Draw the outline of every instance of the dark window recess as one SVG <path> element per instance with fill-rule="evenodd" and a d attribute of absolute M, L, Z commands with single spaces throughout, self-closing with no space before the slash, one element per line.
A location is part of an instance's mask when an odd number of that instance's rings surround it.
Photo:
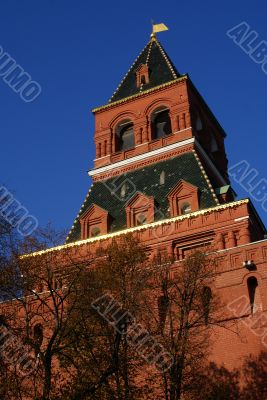
<path fill-rule="evenodd" d="M 248 292 L 250 301 L 250 311 L 252 315 L 256 310 L 256 306 L 255 301 L 256 293 L 258 286 L 258 282 L 256 278 L 257 277 L 249 277 L 247 281 Z"/>
<path fill-rule="evenodd" d="M 145 75 L 142 75 L 141 78 L 141 84 L 143 84 L 143 85 L 147 83 L 146 80 L 146 79 Z"/>
<path fill-rule="evenodd" d="M 120 126 L 117 132 L 117 151 L 122 151 L 130 149 L 134 147 L 135 145 L 134 132 L 133 123 L 129 123 L 124 125 L 124 124 Z"/>
<path fill-rule="evenodd" d="M 168 307 L 168 298 L 165 296 L 160 296 L 158 299 L 158 305 L 159 323 L 159 329 L 162 331 L 164 328 L 167 315 Z"/>
<path fill-rule="evenodd" d="M 34 326 L 33 337 L 34 335 L 34 340 L 36 344 L 37 348 L 35 349 L 36 356 L 39 352 L 37 349 L 40 348 L 43 342 L 43 328 L 41 324 L 38 324 Z"/>
<path fill-rule="evenodd" d="M 152 135 L 153 139 L 157 139 L 168 135 L 171 134 L 171 122 L 168 109 L 163 109 L 165 110 L 160 110 L 155 112 L 152 117 Z"/>

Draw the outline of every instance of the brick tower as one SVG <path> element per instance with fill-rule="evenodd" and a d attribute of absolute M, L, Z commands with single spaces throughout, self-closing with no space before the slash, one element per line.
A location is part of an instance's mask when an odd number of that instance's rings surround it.
<path fill-rule="evenodd" d="M 236 320 L 239 336 L 230 331 L 214 331 L 215 339 L 213 358 L 219 364 L 223 362 L 229 368 L 237 367 L 248 354 L 257 354 L 266 349 L 267 343 L 267 242 L 265 238 L 265 228 L 249 199 L 237 200 L 229 180 L 227 168 L 228 164 L 224 144 L 226 134 L 188 76 L 178 72 L 156 37 L 153 33 L 148 43 L 134 62 L 107 104 L 93 110 L 95 117 L 95 139 L 96 155 L 93 168 L 89 173 L 93 181 L 92 185 L 70 232 L 65 245 L 47 251 L 51 252 L 69 248 L 75 251 L 78 247 L 84 256 L 95 251 L 99 244 L 121 235 L 131 232 L 138 237 L 151 255 L 163 251 L 173 256 L 177 266 L 190 251 L 208 245 L 213 247 L 218 257 L 218 277 L 215 286 L 227 305 L 233 305 L 238 299 L 249 298 L 250 308 L 228 306 L 228 319 Z"/>
<path fill-rule="evenodd" d="M 227 171 L 227 159 L 224 146 L 225 133 L 187 75 L 180 75 L 156 38 L 153 34 L 151 39 L 142 51 L 107 104 L 94 110 L 95 118 L 95 135 L 96 157 L 94 161 L 94 169 L 88 173 L 93 178 L 93 183 L 68 238 L 68 242 L 105 234 L 178 216 L 216 206 L 234 200 L 234 193 L 230 186 Z"/>

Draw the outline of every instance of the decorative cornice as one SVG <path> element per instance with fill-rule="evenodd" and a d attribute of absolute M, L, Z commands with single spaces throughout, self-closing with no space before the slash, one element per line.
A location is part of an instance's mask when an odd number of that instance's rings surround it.
<path fill-rule="evenodd" d="M 189 145 L 178 148 L 168 152 L 160 154 L 154 157 L 145 159 L 141 162 L 136 162 L 132 164 L 124 166 L 123 168 L 117 169 L 110 174 L 109 172 L 103 173 L 93 178 L 93 182 L 83 203 L 75 219 L 67 237 L 66 240 L 68 240 L 76 224 L 79 219 L 82 212 L 84 208 L 91 191 L 92 187 L 94 183 L 100 180 L 108 179 L 127 172 L 130 170 L 137 168 L 142 168 L 152 164 L 152 163 L 156 163 L 167 159 L 187 152 L 192 151 L 194 145 L 190 144 Z"/>
<path fill-rule="evenodd" d="M 78 241 L 59 246 L 36 252 L 30 254 L 22 255 L 21 258 L 23 259 L 31 257 L 39 256 L 45 254 L 53 252 L 81 246 L 87 244 L 103 241 L 107 239 L 121 236 L 126 234 L 145 230 L 151 228 L 155 228 L 162 225 L 167 225 L 175 222 L 197 217 L 201 215 L 204 215 L 223 210 L 231 208 L 235 208 L 244 204 L 250 203 L 250 199 L 241 200 L 212 207 L 187 214 L 159 221 L 144 225 L 126 229 L 116 232 L 103 235 L 96 237 Z"/>
<path fill-rule="evenodd" d="M 155 92 L 167 87 L 175 84 L 178 82 L 188 79 L 188 75 L 184 75 L 172 81 L 171 81 L 155 87 L 141 92 L 114 102 L 95 108 L 91 111 L 94 113 L 114 107 L 118 105 L 135 99 L 141 96 Z"/>
<path fill-rule="evenodd" d="M 195 142 L 195 138 L 191 138 L 185 140 L 168 145 L 165 146 L 158 149 L 147 152 L 124 160 L 95 169 L 92 170 L 88 172 L 89 176 L 94 177 L 94 176 L 108 172 L 114 169 L 120 168 L 152 157 L 161 154 L 168 152 L 171 150 L 182 147 L 189 144 L 193 144 Z M 193 129 L 190 127 L 186 129 L 182 131 Z"/>
<path fill-rule="evenodd" d="M 193 150 L 193 144 L 189 144 L 189 145 L 181 147 L 182 148 L 177 148 L 171 151 L 165 152 L 156 156 L 149 158 L 145 159 L 142 161 L 138 161 L 132 164 L 130 164 L 110 172 L 107 172 L 93 177 L 93 181 L 96 182 L 100 180 L 105 180 L 130 171 L 134 169 L 139 169 L 145 167 L 149 165 L 154 164 L 179 155 L 189 152 Z"/>

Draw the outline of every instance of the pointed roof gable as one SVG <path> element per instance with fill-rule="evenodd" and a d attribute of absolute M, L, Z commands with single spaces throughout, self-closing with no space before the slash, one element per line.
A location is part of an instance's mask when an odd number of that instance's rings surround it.
<path fill-rule="evenodd" d="M 185 179 L 180 179 L 176 184 L 170 191 L 168 194 L 168 198 L 172 197 L 178 194 L 182 191 L 186 193 L 186 194 L 189 193 L 196 192 L 198 191 L 198 187 L 184 180 Z"/>
<path fill-rule="evenodd" d="M 105 181 L 97 181 L 93 183 L 82 207 L 75 221 L 67 239 L 67 243 L 73 242 L 81 239 L 80 224 L 79 219 L 92 204 L 96 204 L 103 209 L 108 211 L 110 218 L 110 223 L 109 232 L 114 232 L 127 228 L 125 209 L 129 203 L 135 199 L 136 192 L 140 192 L 143 196 L 154 198 L 157 208 L 155 220 L 157 220 L 171 217 L 168 210 L 169 206 L 168 196 L 171 190 L 177 185 L 177 181 L 183 180 L 197 188 L 199 192 L 199 208 L 204 209 L 218 205 L 218 201 L 210 184 L 202 170 L 204 169 L 193 151 L 184 154 L 143 167 L 137 169 L 111 178 Z M 125 182 L 129 184 L 124 197 L 120 197 L 120 189 Z M 165 173 L 165 179 L 164 184 L 160 184 L 160 176 L 163 170 Z"/>
<path fill-rule="evenodd" d="M 92 203 L 90 207 L 78 218 L 81 220 L 90 217 L 95 216 L 99 217 L 100 216 L 109 214 L 108 213 L 108 211 L 94 203 Z"/>
<path fill-rule="evenodd" d="M 111 103 L 133 95 L 139 93 L 143 90 L 151 89 L 162 84 L 169 82 L 178 78 L 181 76 L 160 44 L 157 39 L 153 37 L 139 55 L 109 101 Z M 147 65 L 149 69 L 149 82 L 139 88 L 136 83 L 136 73 L 141 65 Z"/>
<path fill-rule="evenodd" d="M 152 196 L 148 196 L 145 194 L 139 191 L 137 191 L 129 200 L 125 205 L 127 207 L 131 207 L 136 205 L 137 202 L 138 204 L 143 206 L 145 203 L 145 205 L 154 201 L 154 197 Z"/>

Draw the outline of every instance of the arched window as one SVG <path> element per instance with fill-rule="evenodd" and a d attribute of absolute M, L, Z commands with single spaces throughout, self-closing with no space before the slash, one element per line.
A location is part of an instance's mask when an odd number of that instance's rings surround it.
<path fill-rule="evenodd" d="M 130 120 L 124 120 L 117 126 L 116 131 L 116 151 L 124 151 L 133 148 L 135 145 L 134 131 L 133 124 Z"/>
<path fill-rule="evenodd" d="M 251 314 L 253 314 L 261 308 L 261 303 L 259 290 L 258 286 L 258 282 L 256 277 L 252 276 L 253 277 L 249 277 L 247 281 L 248 292 L 250 303 L 250 310 Z"/>
<path fill-rule="evenodd" d="M 204 286 L 202 290 L 202 301 L 203 313 L 204 317 L 205 325 L 208 325 L 209 319 L 210 309 L 210 305 L 212 297 L 212 292 L 209 286 Z"/>
<path fill-rule="evenodd" d="M 153 112 L 151 118 L 152 138 L 157 139 L 168 135 L 172 132 L 170 116 L 169 115 L 169 109 L 165 107 L 160 107 Z"/>
<path fill-rule="evenodd" d="M 191 212 L 191 208 L 190 203 L 186 202 L 184 204 L 183 202 L 181 209 L 181 213 L 182 215 L 187 214 Z"/>
<path fill-rule="evenodd" d="M 146 80 L 146 79 L 145 75 L 142 75 L 141 78 L 141 84 L 143 85 L 147 83 Z"/>

